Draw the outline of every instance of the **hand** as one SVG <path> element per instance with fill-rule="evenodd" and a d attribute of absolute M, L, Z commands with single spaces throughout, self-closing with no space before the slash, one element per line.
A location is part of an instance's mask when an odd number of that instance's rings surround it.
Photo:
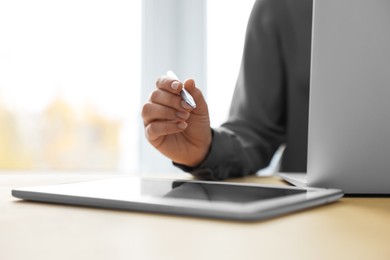
<path fill-rule="evenodd" d="M 186 89 L 193 97 L 196 103 L 196 108 L 192 109 L 181 97 L 180 94 L 183 84 L 176 79 L 166 76 L 160 76 L 156 83 L 157 89 L 151 93 L 148 103 L 144 104 L 142 112 L 146 137 L 151 144 L 158 150 L 174 162 L 188 166 L 195 166 L 201 163 L 207 155 L 212 139 L 208 109 L 206 102 L 200 90 L 195 85 L 194 79 L 185 80 L 184 85 Z"/>

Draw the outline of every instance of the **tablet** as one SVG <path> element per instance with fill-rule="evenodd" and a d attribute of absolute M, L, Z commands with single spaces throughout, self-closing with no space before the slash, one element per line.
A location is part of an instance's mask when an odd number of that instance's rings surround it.
<path fill-rule="evenodd" d="M 238 220 L 260 220 L 335 201 L 343 196 L 342 191 L 334 189 L 300 188 L 287 186 L 261 185 L 257 184 L 203 181 L 193 180 L 180 180 L 160 178 L 123 177 L 83 182 L 13 189 L 11 194 L 15 197 L 27 200 L 44 202 L 115 209 L 159 213 Z"/>

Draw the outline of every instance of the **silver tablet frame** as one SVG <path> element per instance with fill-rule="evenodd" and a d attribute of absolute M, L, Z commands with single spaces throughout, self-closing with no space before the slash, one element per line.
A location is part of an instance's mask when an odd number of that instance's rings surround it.
<path fill-rule="evenodd" d="M 287 186 L 265 185 L 250 183 L 216 182 L 212 182 L 213 184 L 224 185 L 237 185 L 241 187 L 258 187 L 286 189 L 295 189 L 308 191 L 303 194 L 298 194 L 280 197 L 254 202 L 250 202 L 241 204 L 215 201 L 211 203 L 207 201 L 202 201 L 191 199 L 165 198 L 141 197 L 133 198 L 126 200 L 116 198 L 107 194 L 100 196 L 90 196 L 87 192 L 79 194 L 74 188 L 78 184 L 78 189 L 85 186 L 86 191 L 93 185 L 103 185 L 113 180 L 124 181 L 142 181 L 143 179 L 154 180 L 186 182 L 197 183 L 211 183 L 206 181 L 157 178 L 127 177 L 120 177 L 100 180 L 72 183 L 12 189 L 12 195 L 17 198 L 32 201 L 61 204 L 103 208 L 168 214 L 225 219 L 245 221 L 250 221 L 261 220 L 304 209 L 329 203 L 337 200 L 343 196 L 343 191 L 335 189 L 301 188 Z"/>

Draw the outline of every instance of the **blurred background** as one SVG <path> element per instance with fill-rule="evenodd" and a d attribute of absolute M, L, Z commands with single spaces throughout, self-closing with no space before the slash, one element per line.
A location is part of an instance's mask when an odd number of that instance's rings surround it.
<path fill-rule="evenodd" d="M 18 1 L 4 0 L 0 2 L 0 169 L 61 171 L 66 170 L 127 172 L 132 173 L 157 173 L 178 172 L 169 161 L 152 148 L 144 138 L 142 121 L 140 114 L 142 106 L 154 88 L 155 78 L 171 69 L 182 79 L 193 77 L 205 94 L 209 104 L 212 126 L 219 126 L 226 119 L 240 64 L 246 25 L 254 0 L 101 0 L 34 1 L 22 0 Z"/>

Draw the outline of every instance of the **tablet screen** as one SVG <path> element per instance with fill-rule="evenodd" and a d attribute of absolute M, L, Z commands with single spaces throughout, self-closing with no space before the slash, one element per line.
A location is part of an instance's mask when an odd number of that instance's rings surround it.
<path fill-rule="evenodd" d="M 167 193 L 164 197 L 171 198 L 178 198 L 193 199 L 207 201 L 221 201 L 243 203 L 257 201 L 264 199 L 269 199 L 278 197 L 298 194 L 307 192 L 303 190 L 287 189 L 271 188 L 247 186 L 227 185 L 222 185 L 207 183 L 174 182 L 171 191 Z"/>
<path fill-rule="evenodd" d="M 86 182 L 44 186 L 28 188 L 32 191 L 49 194 L 60 194 L 74 196 L 81 196 L 95 198 L 102 198 L 124 200 L 137 201 L 142 198 L 158 198 L 189 199 L 207 202 L 213 202 L 246 203 L 279 197 L 306 193 L 306 189 L 300 189 L 284 188 L 239 184 L 222 183 L 199 181 L 191 181 L 181 180 L 142 178 L 135 178 L 129 177 L 127 178 L 117 178 Z"/>
<path fill-rule="evenodd" d="M 229 185 L 228 183 L 224 185 L 214 183 L 177 181 L 171 181 L 167 180 L 168 185 L 164 185 L 163 181 L 147 180 L 143 180 L 141 192 L 141 196 L 148 196 L 166 198 L 191 199 L 205 201 L 223 201 L 233 203 L 244 203 L 285 196 L 305 193 L 307 190 L 295 189 L 290 189 L 259 186 L 237 185 Z"/>

